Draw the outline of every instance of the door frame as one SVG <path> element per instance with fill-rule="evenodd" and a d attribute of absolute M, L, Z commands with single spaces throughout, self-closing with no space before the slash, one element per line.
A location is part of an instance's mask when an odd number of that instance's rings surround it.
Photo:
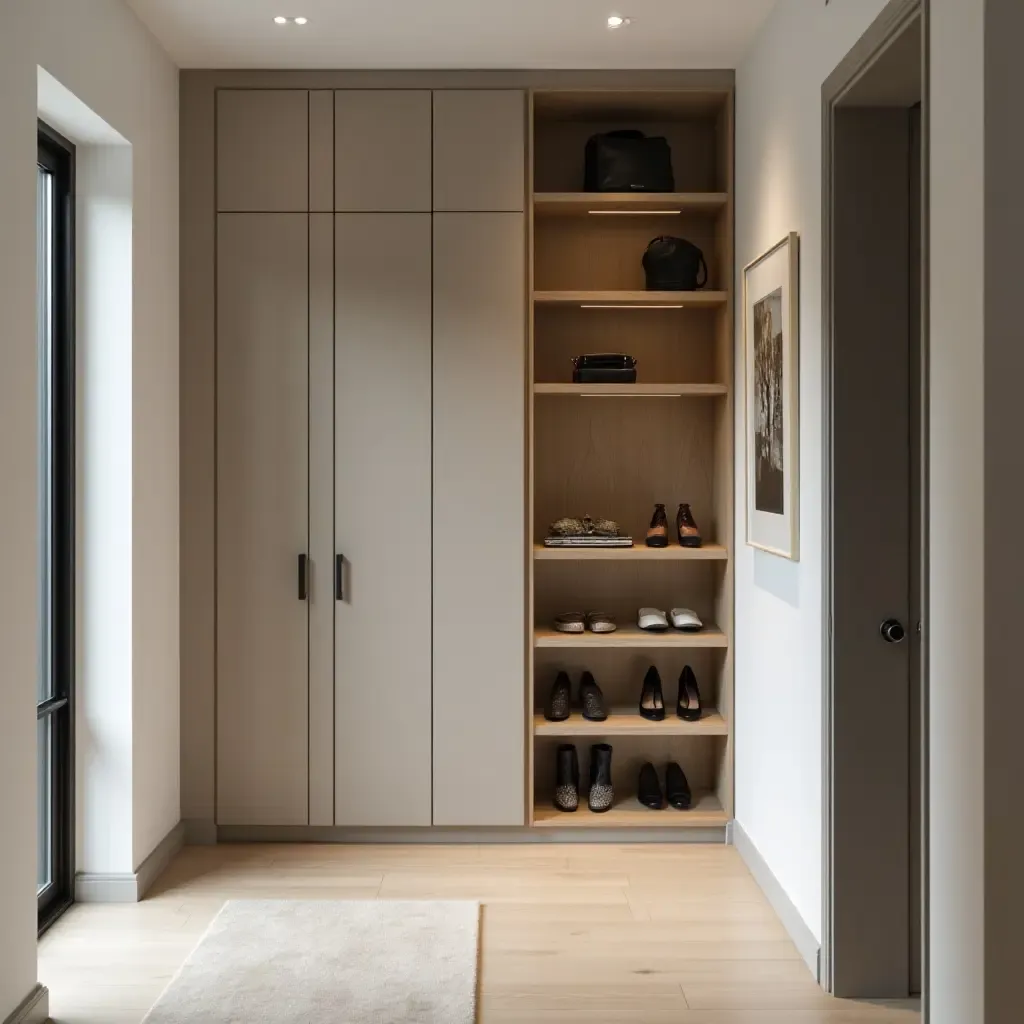
<path fill-rule="evenodd" d="M 835 809 L 833 800 L 836 736 L 842 725 L 835 717 L 835 650 L 833 624 L 835 587 L 834 522 L 835 481 L 833 452 L 835 434 L 834 361 L 834 268 L 833 167 L 836 107 L 851 88 L 863 77 L 916 17 L 922 20 L 921 210 L 921 328 L 919 372 L 920 402 L 920 603 L 922 623 L 928 622 L 928 460 L 929 268 L 928 264 L 929 150 L 930 0 L 891 0 L 822 85 L 822 512 L 822 668 L 823 760 L 822 911 L 819 980 L 825 991 L 833 992 L 836 967 L 834 940 L 835 888 L 843 883 L 834 872 Z M 920 656 L 921 686 L 920 716 L 921 828 L 922 986 L 924 1021 L 928 1019 L 927 994 L 929 987 L 928 910 L 929 861 L 928 840 L 928 666 L 927 645 L 922 642 Z"/>

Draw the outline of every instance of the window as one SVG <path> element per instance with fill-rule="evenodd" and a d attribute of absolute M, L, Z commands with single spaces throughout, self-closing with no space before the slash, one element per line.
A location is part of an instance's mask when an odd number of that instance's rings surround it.
<path fill-rule="evenodd" d="M 74 307 L 74 146 L 40 123 L 38 141 L 37 199 L 37 290 L 38 294 L 40 526 L 39 535 L 40 596 L 39 673 L 37 688 L 38 794 L 38 867 L 37 888 L 40 931 L 49 925 L 71 903 L 74 865 L 73 840 L 73 744 L 75 557 L 74 398 L 75 394 Z"/>

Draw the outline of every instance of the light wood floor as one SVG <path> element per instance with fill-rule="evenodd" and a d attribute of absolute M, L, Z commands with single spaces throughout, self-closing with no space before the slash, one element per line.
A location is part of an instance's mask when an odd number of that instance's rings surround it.
<path fill-rule="evenodd" d="M 588 845 L 410 846 L 251 845 L 185 848 L 141 905 L 76 905 L 49 932 L 40 943 L 40 981 L 50 988 L 52 1018 L 60 1024 L 138 1024 L 201 936 L 226 898 L 364 899 L 471 898 L 483 901 L 480 1021 L 484 1024 L 582 1021 L 597 1024 L 917 1024 L 914 1009 L 829 1000 L 823 996 L 734 848 L 694 845 L 592 846 Z"/>

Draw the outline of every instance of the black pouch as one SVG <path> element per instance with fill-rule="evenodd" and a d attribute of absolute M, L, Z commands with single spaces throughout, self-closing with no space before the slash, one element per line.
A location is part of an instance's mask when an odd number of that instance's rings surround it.
<path fill-rule="evenodd" d="M 702 251 L 694 244 L 684 239 L 670 236 L 660 236 L 650 241 L 642 261 L 646 282 L 646 289 L 650 291 L 693 291 L 705 286 L 708 279 L 708 270 Z"/>
<path fill-rule="evenodd" d="M 635 383 L 637 378 L 636 361 L 632 356 L 621 354 L 589 354 L 573 358 L 573 383 Z"/>
<path fill-rule="evenodd" d="M 670 147 L 665 137 L 646 137 L 642 131 L 621 130 L 590 137 L 586 145 L 585 158 L 585 190 L 589 192 L 673 192 L 674 184 Z"/>

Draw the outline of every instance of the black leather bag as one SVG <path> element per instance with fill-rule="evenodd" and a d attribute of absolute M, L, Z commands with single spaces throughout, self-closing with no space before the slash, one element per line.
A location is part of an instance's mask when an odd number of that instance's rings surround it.
<path fill-rule="evenodd" d="M 573 383 L 635 383 L 637 375 L 636 360 L 631 356 L 623 354 L 589 354 L 573 358 Z"/>
<path fill-rule="evenodd" d="M 670 146 L 664 137 L 646 137 L 642 131 L 622 130 L 590 137 L 586 145 L 585 160 L 585 190 L 589 192 L 673 192 L 674 186 Z"/>
<path fill-rule="evenodd" d="M 702 288 L 707 284 L 708 270 L 702 251 L 694 244 L 684 239 L 670 236 L 660 236 L 650 241 L 642 261 L 648 291 L 690 291 Z"/>

